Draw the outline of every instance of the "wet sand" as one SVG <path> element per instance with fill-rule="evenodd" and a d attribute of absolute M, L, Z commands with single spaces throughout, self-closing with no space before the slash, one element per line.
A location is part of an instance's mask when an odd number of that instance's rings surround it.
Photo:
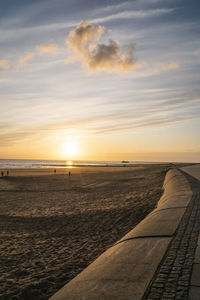
<path fill-rule="evenodd" d="M 38 299 L 47 299 L 74 277 L 110 246 L 122 237 L 146 216 L 154 208 L 162 193 L 162 185 L 168 165 L 155 165 L 153 166 L 121 167 L 83 167 L 68 169 L 58 169 L 55 175 L 52 169 L 10 170 L 9 175 L 0 179 L 0 268 L 2 276 L 0 278 L 0 299 L 25 299 L 29 300 Z M 71 177 L 67 175 L 71 170 Z"/>

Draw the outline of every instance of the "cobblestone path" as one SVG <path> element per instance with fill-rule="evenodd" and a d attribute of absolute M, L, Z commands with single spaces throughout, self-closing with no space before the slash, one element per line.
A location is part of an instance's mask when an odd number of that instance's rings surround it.
<path fill-rule="evenodd" d="M 196 249 L 198 237 L 200 229 L 200 193 L 196 193 L 193 197 L 185 212 L 178 229 L 173 239 L 166 255 L 157 272 L 153 281 L 144 298 L 149 300 L 152 299 L 187 299 L 188 297 L 190 281 L 192 271 L 192 267 Z"/>

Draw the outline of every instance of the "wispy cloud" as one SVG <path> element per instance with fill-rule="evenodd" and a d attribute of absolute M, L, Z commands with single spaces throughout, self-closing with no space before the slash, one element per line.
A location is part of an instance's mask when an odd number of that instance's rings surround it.
<path fill-rule="evenodd" d="M 0 125 L 1 133 L 0 131 L 1 146 L 12 145 L 16 143 L 21 143 L 25 141 L 32 141 L 50 137 L 51 136 L 66 136 L 70 132 L 76 132 L 82 136 L 94 135 L 111 134 L 115 133 L 118 134 L 130 132 L 136 132 L 140 129 L 151 130 L 171 126 L 182 123 L 188 120 L 193 120 L 199 118 L 200 114 L 199 107 L 199 98 L 190 99 L 186 98 L 177 98 L 175 97 L 166 101 L 164 93 L 163 100 L 158 102 L 159 96 L 157 101 L 147 99 L 143 106 L 139 106 L 137 107 L 135 103 L 129 103 L 124 111 L 120 105 L 115 110 L 108 107 L 109 104 L 105 104 L 104 111 L 99 110 L 99 113 L 78 115 L 80 114 L 65 118 L 63 114 L 60 121 L 58 117 L 54 122 L 51 118 L 47 120 L 42 124 L 17 125 L 5 123 L 1 123 Z M 115 106 L 118 106 L 116 102 Z"/>
<path fill-rule="evenodd" d="M 51 43 L 47 43 L 45 44 L 44 44 L 36 46 L 36 50 L 38 51 L 42 54 L 47 53 L 51 53 L 55 54 L 58 50 L 58 49 L 57 45 Z"/>
<path fill-rule="evenodd" d="M 153 66 L 153 71 L 156 73 L 158 73 L 162 71 L 166 71 L 178 69 L 180 67 L 180 63 L 176 61 L 173 61 L 169 63 L 156 63 L 154 67 Z"/>
<path fill-rule="evenodd" d="M 185 116 L 175 116 L 177 115 L 166 116 L 158 115 L 153 117 L 143 118 L 134 118 L 126 120 L 125 116 L 115 115 L 105 116 L 101 116 L 94 118 L 77 119 L 76 121 L 66 121 L 55 123 L 47 124 L 41 127 L 37 126 L 33 126 L 28 128 L 21 128 L 13 130 L 5 134 L 5 133 L 0 134 L 1 140 L 1 147 L 11 145 L 25 141 L 32 141 L 51 136 L 59 136 L 66 135 L 69 131 L 73 132 L 77 132 L 81 135 L 86 135 L 84 136 L 92 135 L 111 134 L 115 133 L 117 134 L 125 132 L 133 132 L 136 130 L 146 128 L 150 129 L 157 128 L 162 128 L 168 126 L 172 126 L 178 123 L 182 122 L 186 120 L 191 120 L 198 117 L 198 115 L 194 116 L 194 115 L 189 115 Z"/>
<path fill-rule="evenodd" d="M 171 13 L 171 12 L 175 10 L 171 8 L 160 8 L 162 9 L 157 9 L 139 10 L 127 10 L 119 12 L 105 16 L 101 17 L 97 17 L 90 20 L 89 21 L 93 23 L 108 22 L 113 20 L 126 19 L 143 18 L 159 16 L 165 14 Z"/>
<path fill-rule="evenodd" d="M 33 52 L 31 52 L 22 57 L 19 58 L 17 62 L 17 68 L 20 68 L 22 66 L 27 66 L 30 61 L 38 55 L 38 51 L 41 54 L 49 53 L 54 54 L 58 51 L 58 48 L 56 44 L 48 43 L 44 43 L 46 44 L 39 45 L 35 47 L 35 51 Z"/>
<path fill-rule="evenodd" d="M 20 66 L 26 66 L 28 62 L 32 60 L 34 57 L 34 53 L 28 53 L 28 54 L 18 59 L 18 66 L 17 64 L 18 68 Z"/>
<path fill-rule="evenodd" d="M 75 29 L 71 30 L 67 38 L 66 43 L 69 47 L 73 53 L 66 61 L 66 63 L 76 60 L 81 61 L 84 67 L 91 71 L 121 72 L 126 72 L 132 70 L 136 64 L 133 58 L 133 54 L 134 46 L 129 44 L 128 54 L 123 54 L 120 47 L 119 42 L 109 39 L 108 44 L 100 43 L 101 38 L 106 35 L 108 31 L 105 27 L 97 25 L 97 26 L 90 24 L 83 20 Z"/>
<path fill-rule="evenodd" d="M 0 61 L 0 69 L 6 69 L 4 70 L 9 69 L 9 64 L 8 60 L 3 59 L 1 60 Z"/>

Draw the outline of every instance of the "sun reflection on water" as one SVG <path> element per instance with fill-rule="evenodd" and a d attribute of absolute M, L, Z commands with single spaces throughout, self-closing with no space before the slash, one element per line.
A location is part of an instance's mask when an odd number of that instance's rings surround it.
<path fill-rule="evenodd" d="M 67 161 L 66 163 L 66 167 L 69 168 L 74 168 L 73 163 L 73 161 Z"/>

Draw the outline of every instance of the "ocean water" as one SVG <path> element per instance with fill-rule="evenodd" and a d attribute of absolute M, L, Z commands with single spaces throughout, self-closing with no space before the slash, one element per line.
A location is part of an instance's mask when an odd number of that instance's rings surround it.
<path fill-rule="evenodd" d="M 65 168 L 71 166 L 119 166 L 141 164 L 155 164 L 155 161 L 154 163 L 150 162 L 136 162 L 132 161 L 128 162 L 120 161 L 81 161 L 75 160 L 71 161 L 57 160 L 33 160 L 13 159 L 0 159 L 0 169 L 24 168 Z"/>

